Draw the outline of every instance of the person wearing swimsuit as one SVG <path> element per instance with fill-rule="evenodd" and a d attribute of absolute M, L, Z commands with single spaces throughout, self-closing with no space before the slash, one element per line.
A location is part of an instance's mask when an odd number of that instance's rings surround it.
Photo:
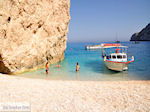
<path fill-rule="evenodd" d="M 77 73 L 80 69 L 79 63 L 77 61 L 76 67 L 76 71 Z"/>
<path fill-rule="evenodd" d="M 45 66 L 46 70 L 46 74 L 48 74 L 49 70 L 49 66 L 48 61 Z"/>

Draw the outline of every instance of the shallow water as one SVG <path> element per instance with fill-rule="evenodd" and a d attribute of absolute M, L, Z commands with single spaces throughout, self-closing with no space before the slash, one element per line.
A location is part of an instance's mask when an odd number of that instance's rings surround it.
<path fill-rule="evenodd" d="M 66 52 L 65 53 L 65 58 L 62 62 L 58 63 L 62 66 L 60 68 L 54 67 L 58 64 L 51 65 L 49 69 L 50 71 L 48 75 L 45 74 L 45 69 L 40 69 L 36 71 L 25 73 L 18 76 L 34 78 L 39 78 L 59 80 L 150 80 L 150 42 L 141 42 L 138 44 L 133 44 L 133 42 L 122 42 L 121 44 L 125 45 L 129 47 L 128 51 L 129 55 L 133 55 L 135 58 L 135 62 L 129 64 L 129 68 L 128 71 L 119 72 L 115 72 L 107 69 L 105 66 L 101 57 L 101 50 L 85 50 L 85 45 L 90 45 L 99 44 L 101 43 L 68 43 Z M 79 63 L 81 70 L 77 73 L 75 72 L 75 68 L 76 62 L 80 62 Z"/>

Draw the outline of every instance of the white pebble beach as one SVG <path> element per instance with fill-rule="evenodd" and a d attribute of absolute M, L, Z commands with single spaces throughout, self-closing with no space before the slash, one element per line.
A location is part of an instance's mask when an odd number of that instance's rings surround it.
<path fill-rule="evenodd" d="M 149 112 L 150 110 L 150 81 L 72 81 L 54 80 L 38 79 L 34 79 L 12 76 L 10 76 L 2 74 L 0 76 L 0 101 L 1 103 L 14 102 L 28 102 L 31 106 L 31 112 Z"/>

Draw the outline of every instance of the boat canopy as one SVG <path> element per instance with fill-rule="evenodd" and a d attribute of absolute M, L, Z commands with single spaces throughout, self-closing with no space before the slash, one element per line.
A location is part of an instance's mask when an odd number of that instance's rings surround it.
<path fill-rule="evenodd" d="M 109 43 L 105 43 L 107 44 L 103 44 L 103 46 L 121 46 L 121 44 L 115 44 L 111 43 L 113 44 Z"/>
<path fill-rule="evenodd" d="M 120 44 L 102 44 L 101 46 L 104 48 L 109 48 L 118 47 L 122 47 L 127 48 L 127 46 L 123 46 Z"/>

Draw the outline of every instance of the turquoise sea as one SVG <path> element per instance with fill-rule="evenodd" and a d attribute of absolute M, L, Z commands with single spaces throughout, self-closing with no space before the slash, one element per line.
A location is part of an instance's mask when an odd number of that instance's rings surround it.
<path fill-rule="evenodd" d="M 65 58 L 62 62 L 58 62 L 61 66 L 60 68 L 55 67 L 58 63 L 56 64 L 51 65 L 49 69 L 50 71 L 48 75 L 45 74 L 45 69 L 40 69 L 35 71 L 22 74 L 18 75 L 19 76 L 24 77 L 48 79 L 57 80 L 96 80 L 94 81 L 103 80 L 150 80 L 150 42 L 141 42 L 137 44 L 136 44 L 132 42 L 121 42 L 121 44 L 122 44 L 129 47 L 128 49 L 128 53 L 131 57 L 133 55 L 135 58 L 135 62 L 129 64 L 129 68 L 128 71 L 119 72 L 115 72 L 107 69 L 104 64 L 101 55 L 101 50 L 85 50 L 85 45 L 91 45 L 102 44 L 100 43 L 69 43 L 67 44 L 67 48 L 65 54 Z M 80 70 L 77 74 L 75 71 L 76 62 L 78 62 L 80 66 Z"/>

